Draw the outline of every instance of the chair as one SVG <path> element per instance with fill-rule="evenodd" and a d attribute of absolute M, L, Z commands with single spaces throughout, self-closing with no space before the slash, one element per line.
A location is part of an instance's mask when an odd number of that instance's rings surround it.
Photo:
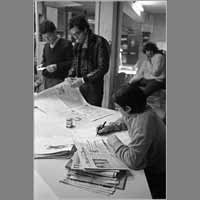
<path fill-rule="evenodd" d="M 150 96 L 147 98 L 147 104 L 150 105 L 157 114 L 164 122 L 165 124 L 166 122 L 166 91 L 165 89 L 161 89 L 161 90 L 155 92 Z"/>

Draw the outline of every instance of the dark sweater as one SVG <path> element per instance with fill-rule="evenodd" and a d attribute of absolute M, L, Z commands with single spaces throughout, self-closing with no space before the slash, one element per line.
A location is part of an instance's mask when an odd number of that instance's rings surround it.
<path fill-rule="evenodd" d="M 58 42 L 56 44 L 54 48 L 51 48 L 49 43 L 45 44 L 43 51 L 43 59 L 42 64 L 43 62 L 43 67 L 45 67 L 52 64 L 57 64 L 57 70 L 54 72 L 48 72 L 46 69 L 42 71 L 43 76 L 48 78 L 55 79 L 59 79 L 64 80 L 65 76 L 66 78 L 68 74 L 68 71 L 71 67 L 73 56 L 73 48 L 71 42 L 66 40 L 62 38 L 60 38 Z"/>

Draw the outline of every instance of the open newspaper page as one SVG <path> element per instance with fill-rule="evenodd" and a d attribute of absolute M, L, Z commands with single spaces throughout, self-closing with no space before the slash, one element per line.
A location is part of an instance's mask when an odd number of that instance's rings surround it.
<path fill-rule="evenodd" d="M 117 112 L 112 110 L 97 107 L 89 104 L 86 101 L 83 97 L 78 88 L 71 88 L 71 87 L 68 81 L 65 81 L 51 88 L 49 88 L 39 93 L 35 96 L 34 103 L 34 109 L 39 111 L 47 115 L 48 117 L 53 115 L 54 117 L 63 118 L 74 118 L 78 123 L 82 120 L 95 121 L 97 120 L 113 114 Z"/>
<path fill-rule="evenodd" d="M 34 108 L 48 115 L 53 115 L 59 117 L 65 117 L 66 115 L 66 111 L 70 110 L 75 107 L 78 107 L 82 105 L 87 104 L 80 92 L 77 88 L 71 88 L 68 82 L 66 81 L 65 81 L 51 88 L 49 88 L 39 93 L 35 96 L 34 103 Z"/>
<path fill-rule="evenodd" d="M 74 143 L 77 149 L 78 155 L 80 159 L 80 162 L 83 168 L 87 170 L 129 170 L 129 169 L 122 161 L 117 158 L 108 143 L 103 139 L 92 139 L 94 140 L 80 139 L 74 138 Z"/>
<path fill-rule="evenodd" d="M 78 88 L 72 88 L 69 83 L 68 81 L 65 81 L 61 83 L 56 85 L 53 87 L 47 89 L 37 94 L 39 95 L 36 96 L 37 100 L 39 98 L 44 98 L 48 99 L 54 96 L 57 96 L 66 106 L 70 108 L 72 107 L 76 107 L 81 105 L 85 103 L 87 104 L 85 100 L 81 94 Z"/>
<path fill-rule="evenodd" d="M 95 121 L 114 114 L 116 113 L 116 111 L 95 106 L 88 104 L 84 104 L 80 106 L 81 107 L 75 108 L 78 112 L 84 115 L 88 118 L 89 121 Z"/>

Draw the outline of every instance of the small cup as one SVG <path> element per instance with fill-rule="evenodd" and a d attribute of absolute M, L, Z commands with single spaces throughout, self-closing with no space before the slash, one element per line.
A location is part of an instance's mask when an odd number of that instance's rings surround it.
<path fill-rule="evenodd" d="M 73 128 L 74 126 L 73 119 L 72 118 L 68 118 L 67 120 L 66 118 L 66 128 Z"/>

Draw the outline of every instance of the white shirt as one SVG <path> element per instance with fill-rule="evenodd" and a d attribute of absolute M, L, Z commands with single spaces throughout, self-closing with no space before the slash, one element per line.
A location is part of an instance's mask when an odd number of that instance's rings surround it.
<path fill-rule="evenodd" d="M 146 79 L 154 79 L 158 81 L 162 81 L 166 76 L 166 63 L 165 56 L 161 54 L 155 54 L 154 56 L 149 59 L 144 60 L 138 72 L 137 76 L 141 76 L 145 78 Z"/>
<path fill-rule="evenodd" d="M 54 42 L 53 44 L 50 44 L 50 48 L 54 48 L 57 43 L 58 42 L 60 38 L 58 36 L 57 38 Z"/>

